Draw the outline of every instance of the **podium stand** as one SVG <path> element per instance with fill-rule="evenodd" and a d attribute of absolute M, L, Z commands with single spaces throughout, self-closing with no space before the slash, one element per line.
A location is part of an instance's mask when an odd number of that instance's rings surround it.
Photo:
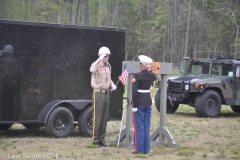
<path fill-rule="evenodd" d="M 160 66 L 161 83 L 161 87 L 160 104 L 160 125 L 156 130 L 151 136 L 151 146 L 166 145 L 175 148 L 180 146 L 177 144 L 176 143 L 168 130 L 166 126 L 166 113 L 167 95 L 167 76 L 168 74 L 172 74 L 172 63 L 162 63 L 161 61 Z M 157 141 L 157 138 L 159 138 L 159 141 Z"/>
<path fill-rule="evenodd" d="M 166 125 L 166 114 L 167 94 L 166 96 L 167 90 L 167 74 L 172 74 L 172 63 L 160 63 L 161 83 L 161 93 L 160 97 L 161 101 L 160 108 L 160 124 L 156 131 L 151 135 L 151 146 L 166 145 L 167 145 L 174 148 L 179 146 L 174 140 L 167 128 Z M 129 63 L 132 63 L 128 76 L 128 80 L 127 99 L 127 106 L 126 111 L 127 109 L 126 118 L 126 127 L 122 132 L 120 128 L 120 134 L 112 144 L 116 144 L 118 146 L 129 148 L 130 148 L 134 146 L 133 141 L 134 137 L 133 136 L 133 130 L 132 111 L 132 107 L 130 102 L 132 98 L 132 81 L 134 73 L 136 73 L 140 71 L 138 62 L 128 61 L 123 61 L 122 67 L 123 66 L 122 71 L 126 68 Z M 159 138 L 159 141 L 156 140 Z"/>

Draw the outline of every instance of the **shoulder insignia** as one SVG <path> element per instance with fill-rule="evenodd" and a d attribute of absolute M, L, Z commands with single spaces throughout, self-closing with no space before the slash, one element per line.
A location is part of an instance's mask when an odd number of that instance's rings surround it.
<path fill-rule="evenodd" d="M 133 83 L 137 81 L 136 80 L 134 77 L 132 80 Z"/>

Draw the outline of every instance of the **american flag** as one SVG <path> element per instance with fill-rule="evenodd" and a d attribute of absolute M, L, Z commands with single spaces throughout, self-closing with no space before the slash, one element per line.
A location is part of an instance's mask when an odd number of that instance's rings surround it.
<path fill-rule="evenodd" d="M 128 75 L 128 74 L 130 70 L 131 66 L 132 63 L 128 64 L 128 66 L 126 68 L 119 77 L 119 79 L 122 83 L 124 86 L 127 79 Z"/>

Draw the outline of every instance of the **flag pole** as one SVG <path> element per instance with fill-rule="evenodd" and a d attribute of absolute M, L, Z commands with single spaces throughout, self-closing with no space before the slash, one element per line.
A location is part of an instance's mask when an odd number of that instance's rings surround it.
<path fill-rule="evenodd" d="M 117 85 L 119 81 L 119 78 L 118 80 L 115 85 Z"/>

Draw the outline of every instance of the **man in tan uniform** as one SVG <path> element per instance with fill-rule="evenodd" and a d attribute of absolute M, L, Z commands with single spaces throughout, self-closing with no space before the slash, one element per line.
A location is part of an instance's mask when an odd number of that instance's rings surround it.
<path fill-rule="evenodd" d="M 110 54 L 110 50 L 106 47 L 101 47 L 98 52 L 99 58 L 94 62 L 92 64 L 90 68 L 90 72 L 92 73 L 91 80 L 91 85 L 93 89 L 93 98 L 92 96 L 94 112 L 93 113 L 93 134 L 92 141 L 94 145 L 100 146 L 109 147 L 109 144 L 105 142 L 105 137 L 107 125 L 107 123 L 109 116 L 110 95 L 109 93 L 117 88 L 116 86 L 111 79 L 111 67 L 109 63 L 108 62 Z"/>

